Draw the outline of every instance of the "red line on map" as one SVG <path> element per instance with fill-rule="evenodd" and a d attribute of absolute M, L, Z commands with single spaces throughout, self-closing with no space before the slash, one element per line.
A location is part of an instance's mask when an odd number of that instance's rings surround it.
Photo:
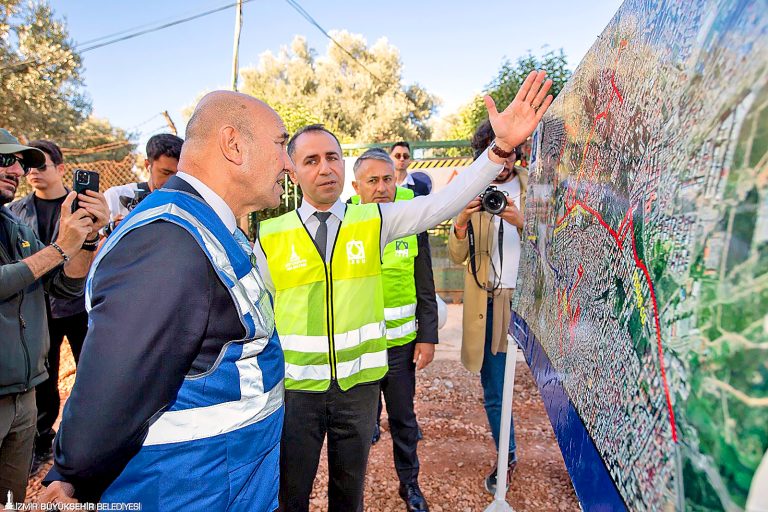
<path fill-rule="evenodd" d="M 630 206 L 616 231 L 604 220 L 599 212 L 587 205 L 585 201 L 576 199 L 576 195 L 584 164 L 592 139 L 596 131 L 598 121 L 606 117 L 612 101 L 614 97 L 618 97 L 619 102 L 623 104 L 623 98 L 615 83 L 615 73 L 621 52 L 627 45 L 627 40 L 623 39 L 620 44 L 614 67 L 614 71 L 610 80 L 612 91 L 605 110 L 596 115 L 586 141 L 574 186 L 567 191 L 564 202 L 565 212 L 556 222 L 556 227 L 560 226 L 574 211 L 578 207 L 591 214 L 616 242 L 618 250 L 623 251 L 623 242 L 627 235 L 634 232 L 633 212 L 635 205 Z M 642 272 L 647 282 L 651 298 L 659 359 L 660 370 L 669 417 L 673 442 L 677 443 L 677 434 L 675 418 L 671 400 L 664 362 L 663 347 L 657 301 L 653 284 L 650 274 L 643 260 L 638 257 L 634 234 L 631 239 L 634 263 Z M 574 321 L 578 321 L 581 312 L 580 305 L 577 305 L 576 314 L 571 317 L 571 310 L 570 297 L 573 292 L 573 288 L 568 298 L 569 325 L 572 345 L 575 326 Z M 560 326 L 560 350 L 562 356 L 562 307 L 559 307 L 558 322 Z M 579 265 L 579 277 L 574 286 L 574 290 L 580 281 L 583 271 L 583 266 Z M 592 182 L 598 165 L 597 157 L 590 178 Z M 585 200 L 589 197 L 589 191 L 586 192 Z M 560 303 L 562 298 L 558 297 Z"/>

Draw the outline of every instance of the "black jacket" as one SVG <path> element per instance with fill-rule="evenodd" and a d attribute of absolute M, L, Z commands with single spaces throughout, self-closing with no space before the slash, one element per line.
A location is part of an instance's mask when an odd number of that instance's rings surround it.
<path fill-rule="evenodd" d="M 85 307 L 84 295 L 74 298 L 59 298 L 49 295 L 50 312 L 52 318 L 61 318 L 78 314 L 85 311 Z M 37 213 L 34 200 L 34 193 L 31 193 L 26 196 L 8 205 L 8 208 L 22 221 L 32 228 L 35 234 L 39 236 L 38 230 L 38 222 Z M 58 236 L 59 226 L 58 220 L 53 230 L 52 241 Z M 67 194 L 71 191 L 67 188 Z"/>
<path fill-rule="evenodd" d="M 72 483 L 80 501 L 96 501 L 140 449 L 153 420 L 173 403 L 185 377 L 209 371 L 227 342 L 244 337 L 245 332 L 228 290 L 191 234 L 181 227 L 169 222 L 158 221 L 141 226 L 124 236 L 102 260 L 93 275 L 89 327 L 77 371 L 77 379 L 64 409 L 54 448 L 55 463 L 44 481 L 63 480 Z M 163 187 L 199 195 L 188 183 L 173 176 Z"/>
<path fill-rule="evenodd" d="M 0 245 L 0 396 L 13 393 L 25 392 L 47 379 L 45 362 L 50 344 L 44 293 L 48 291 L 52 296 L 73 298 L 83 294 L 85 280 L 66 277 L 61 265 L 36 281 L 30 268 L 22 260 L 45 248 L 36 236 L 32 229 L 18 219 L 5 206 L 0 206 L 0 221 L 8 234 L 9 246 Z"/>

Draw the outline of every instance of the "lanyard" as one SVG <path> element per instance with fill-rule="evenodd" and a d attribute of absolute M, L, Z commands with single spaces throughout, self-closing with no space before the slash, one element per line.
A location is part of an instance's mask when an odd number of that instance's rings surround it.
<path fill-rule="evenodd" d="M 470 268 L 475 281 L 478 287 L 488 292 L 492 292 L 501 287 L 501 271 L 503 267 L 503 219 L 499 218 L 498 245 L 500 267 L 498 273 L 493 266 L 492 254 L 489 254 L 489 265 L 494 271 L 494 276 L 498 279 L 498 283 L 495 283 L 489 288 L 481 284 L 477 277 L 475 236 L 471 220 L 468 221 L 469 257 Z M 493 224 L 493 217 L 489 220 Z"/>

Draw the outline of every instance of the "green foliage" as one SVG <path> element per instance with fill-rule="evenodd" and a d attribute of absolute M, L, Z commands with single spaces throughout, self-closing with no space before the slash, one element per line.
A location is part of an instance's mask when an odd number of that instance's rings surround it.
<path fill-rule="evenodd" d="M 75 50 L 64 23 L 54 18 L 51 8 L 45 3 L 28 3 L 17 0 L 0 0 L 0 78 L 0 118 L 5 126 L 16 135 L 30 139 L 45 137 L 57 139 L 68 133 L 71 127 L 79 124 L 85 120 L 90 112 L 90 103 L 80 91 L 82 83 L 80 57 Z"/>
<path fill-rule="evenodd" d="M 291 132 L 305 123 L 322 122 L 344 142 L 362 141 L 369 142 L 381 142 L 402 139 L 411 140 L 428 139 L 432 131 L 427 122 L 436 109 L 437 99 L 418 85 L 403 85 L 401 79 L 401 63 L 399 51 L 382 38 L 370 47 L 362 36 L 342 31 L 333 34 L 334 38 L 371 72 L 370 73 L 332 42 L 324 56 L 318 57 L 304 37 L 295 36 L 290 48 L 283 47 L 277 55 L 268 52 L 262 55 L 257 67 L 242 70 L 242 91 L 265 101 L 281 113 Z"/>
<path fill-rule="evenodd" d="M 106 152 L 67 156 L 68 161 L 87 161 L 99 159 L 121 159 L 135 147 L 128 143 L 132 136 L 121 129 L 112 126 L 108 121 L 90 118 L 91 105 L 83 90 L 81 59 L 63 21 L 56 19 L 50 6 L 44 2 L 22 2 L 18 0 L 0 0 L 0 118 L 2 126 L 23 140 L 51 139 L 64 148 L 91 148 L 102 145 L 119 146 Z"/>
<path fill-rule="evenodd" d="M 558 51 L 550 51 L 538 58 L 530 53 L 513 63 L 509 59 L 505 60 L 496 76 L 486 87 L 485 93 L 489 95 L 494 99 L 499 110 L 506 108 L 516 95 L 522 83 L 531 71 L 539 69 L 545 70 L 549 78 L 554 81 L 550 91 L 555 97 L 561 91 L 572 74 L 567 65 L 567 59 L 562 49 Z M 488 118 L 482 95 L 478 95 L 469 103 L 447 118 L 448 126 L 442 137 L 452 140 L 470 139 L 479 125 Z"/>
<path fill-rule="evenodd" d="M 129 133 L 122 129 L 111 125 L 108 120 L 91 116 L 82 123 L 75 127 L 59 141 L 62 146 L 68 148 L 94 148 L 101 147 L 110 148 L 95 152 L 86 149 L 81 153 L 69 153 L 66 158 L 68 162 L 90 162 L 98 160 L 111 160 L 118 161 L 122 160 L 136 149 L 136 144 L 132 141 L 136 139 L 136 134 Z"/>

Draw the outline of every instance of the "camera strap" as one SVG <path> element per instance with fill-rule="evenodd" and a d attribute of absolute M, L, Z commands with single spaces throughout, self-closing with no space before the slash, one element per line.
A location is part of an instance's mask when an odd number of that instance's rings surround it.
<path fill-rule="evenodd" d="M 481 284 L 477 278 L 476 251 L 475 235 L 471 220 L 467 221 L 468 227 L 467 231 L 469 246 L 469 260 L 471 272 L 478 287 L 488 292 L 492 292 L 501 286 L 501 270 L 503 267 L 503 219 L 499 218 L 498 243 L 499 259 L 500 267 L 498 272 L 494 271 L 495 276 L 498 280 L 499 286 L 494 285 L 490 288 Z M 489 254 L 489 266 L 493 268 L 492 254 Z M 490 221 L 493 225 L 493 216 Z"/>

